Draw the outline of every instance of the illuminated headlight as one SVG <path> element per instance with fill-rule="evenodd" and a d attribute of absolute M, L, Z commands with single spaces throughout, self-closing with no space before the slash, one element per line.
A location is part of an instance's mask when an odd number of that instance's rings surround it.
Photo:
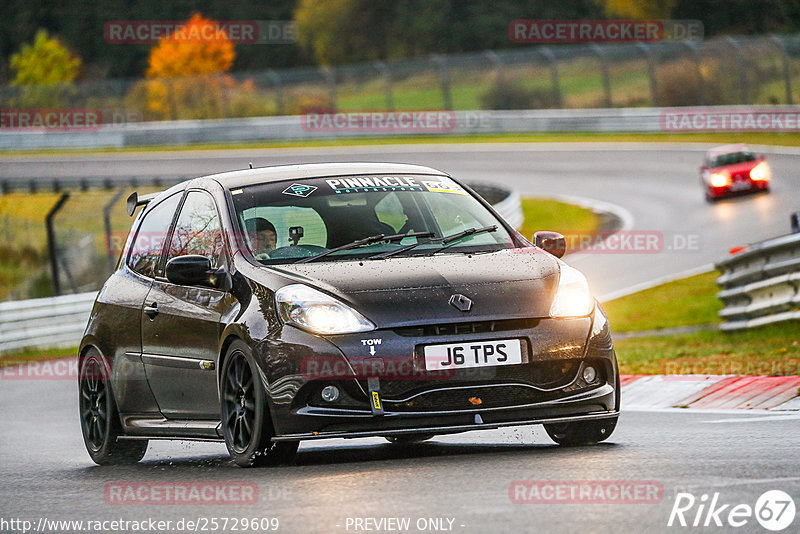
<path fill-rule="evenodd" d="M 710 182 L 713 187 L 722 187 L 730 185 L 730 178 L 727 174 L 723 173 L 715 173 L 710 175 Z"/>
<path fill-rule="evenodd" d="M 310 287 L 300 284 L 293 284 L 279 289 L 276 293 L 276 300 L 281 318 L 287 323 L 291 323 L 317 334 L 341 334 L 370 331 L 375 329 L 375 325 L 354 309 L 328 295 Z"/>
<path fill-rule="evenodd" d="M 762 162 L 757 165 L 751 169 L 750 174 L 750 179 L 756 181 L 769 180 L 771 174 L 769 166 L 766 162 Z"/>
<path fill-rule="evenodd" d="M 555 297 L 551 306 L 550 313 L 551 317 L 576 317 L 589 315 L 594 310 L 594 300 L 590 292 L 587 281 L 583 274 L 577 270 L 561 262 L 561 268 L 558 289 Z"/>

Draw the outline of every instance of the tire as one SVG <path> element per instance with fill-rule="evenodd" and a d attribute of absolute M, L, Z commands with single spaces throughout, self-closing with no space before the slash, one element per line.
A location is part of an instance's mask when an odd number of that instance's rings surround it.
<path fill-rule="evenodd" d="M 433 434 L 406 434 L 408 435 L 386 436 L 385 439 L 391 443 L 397 445 L 408 445 L 422 442 L 431 439 L 436 436 Z"/>
<path fill-rule="evenodd" d="M 717 198 L 712 196 L 709 192 L 706 192 L 705 195 L 705 201 L 710 204 L 712 204 L 716 202 Z"/>
<path fill-rule="evenodd" d="M 274 430 L 267 407 L 265 390 L 259 377 L 257 365 L 246 344 L 239 339 L 232 343 L 227 352 L 221 375 L 221 420 L 225 443 L 234 462 L 241 467 L 275 466 L 291 462 L 298 448 L 299 442 L 271 442 Z"/>
<path fill-rule="evenodd" d="M 99 465 L 118 465 L 135 464 L 143 458 L 148 446 L 148 440 L 117 440 L 124 435 L 109 379 L 111 369 L 107 362 L 96 349 L 90 349 L 80 362 L 79 381 L 79 412 L 84 443 L 92 460 Z"/>
<path fill-rule="evenodd" d="M 567 446 L 592 445 L 605 440 L 609 438 L 615 429 L 618 420 L 618 416 L 597 420 L 572 422 L 574 423 L 548 424 L 544 425 L 545 430 L 552 440 L 560 445 Z"/>

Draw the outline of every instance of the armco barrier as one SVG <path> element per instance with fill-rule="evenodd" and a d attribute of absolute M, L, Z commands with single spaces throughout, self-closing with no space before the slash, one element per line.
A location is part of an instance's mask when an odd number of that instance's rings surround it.
<path fill-rule="evenodd" d="M 79 342 L 86 325 L 97 292 L 88 292 L 79 294 L 56 297 L 6 302 L 0 303 L 0 353 L 29 348 L 62 347 L 76 346 Z"/>
<path fill-rule="evenodd" d="M 88 292 L 74 295 L 17 301 L 0 302 L 0 353 L 30 348 L 69 347 L 78 345 L 85 329 L 97 292 Z M 521 226 L 524 219 L 519 192 L 488 184 L 469 184 L 475 191 L 489 201 L 500 215 L 516 228 Z"/>
<path fill-rule="evenodd" d="M 717 295 L 725 305 L 719 314 L 722 319 L 721 330 L 737 330 L 772 323 L 800 318 L 800 234 L 791 234 L 752 245 L 724 260 L 718 262 L 715 267 L 723 273 L 716 282 L 722 289 Z"/>
<path fill-rule="evenodd" d="M 138 122 L 116 125 L 106 125 L 92 131 L 0 131 L 0 150 L 103 148 L 117 148 L 153 145 L 172 146 L 209 143 L 232 143 L 266 141 L 324 139 L 334 138 L 407 136 L 423 133 L 427 135 L 459 135 L 509 133 L 574 132 L 657 132 L 665 130 L 665 114 L 672 112 L 688 116 L 693 114 L 732 113 L 737 111 L 760 112 L 791 111 L 786 108 L 778 108 L 771 106 L 733 106 L 710 107 L 652 108 L 561 109 L 490 111 L 483 110 L 444 112 L 452 121 L 453 126 L 430 132 L 410 132 L 403 129 L 355 132 L 351 129 L 314 129 L 307 126 L 306 117 L 300 115 L 229 119 Z"/>

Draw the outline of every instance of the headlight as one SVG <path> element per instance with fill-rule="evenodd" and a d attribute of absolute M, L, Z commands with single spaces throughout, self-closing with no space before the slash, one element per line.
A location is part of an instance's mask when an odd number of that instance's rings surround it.
<path fill-rule="evenodd" d="M 341 334 L 370 331 L 375 329 L 375 325 L 355 310 L 334 298 L 315 289 L 301 284 L 294 284 L 283 287 L 276 292 L 276 300 L 281 318 L 286 322 L 291 323 L 317 334 Z"/>
<path fill-rule="evenodd" d="M 710 175 L 710 182 L 713 187 L 722 187 L 730 185 L 730 178 L 727 174 L 723 173 L 715 173 Z"/>
<path fill-rule="evenodd" d="M 762 162 L 757 165 L 751 169 L 750 174 L 750 178 L 755 181 L 770 180 L 770 168 L 766 162 Z"/>
<path fill-rule="evenodd" d="M 594 300 L 590 292 L 587 281 L 584 275 L 577 270 L 567 265 L 562 263 L 558 287 L 556 295 L 551 306 L 550 313 L 551 317 L 576 317 L 589 315 L 592 311 L 594 307 Z"/>

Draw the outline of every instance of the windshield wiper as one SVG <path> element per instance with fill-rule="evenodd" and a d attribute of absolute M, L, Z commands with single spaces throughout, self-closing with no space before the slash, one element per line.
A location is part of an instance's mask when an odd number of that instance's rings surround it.
<path fill-rule="evenodd" d="M 431 232 L 415 232 L 417 233 L 399 234 L 391 235 L 379 234 L 371 236 L 351 242 L 310 257 L 301 259 L 293 263 L 307 263 L 340 251 L 347 250 L 380 242 L 401 240 L 407 237 L 430 237 L 434 234 Z"/>
<path fill-rule="evenodd" d="M 434 253 L 448 247 L 453 243 L 463 238 L 486 232 L 493 232 L 497 230 L 497 226 L 495 225 L 479 228 L 469 228 L 461 232 L 442 238 L 442 246 L 434 250 Z M 375 259 L 382 259 L 399 254 L 417 247 L 421 243 L 414 243 L 398 249 L 369 257 L 370 260 Z M 433 232 L 428 232 L 431 237 Z"/>
<path fill-rule="evenodd" d="M 421 244 L 418 242 L 411 244 L 407 245 L 400 248 L 375 255 L 368 258 L 370 260 L 384 259 L 417 247 Z M 419 238 L 424 237 L 433 237 L 434 233 L 430 231 L 425 232 L 419 232 L 406 234 L 402 237 L 415 237 Z"/>
<path fill-rule="evenodd" d="M 495 232 L 498 228 L 496 224 L 479 228 L 472 227 L 446 237 L 442 238 L 442 247 L 438 250 L 445 248 L 451 244 L 460 240 L 466 237 L 488 232 Z"/>

